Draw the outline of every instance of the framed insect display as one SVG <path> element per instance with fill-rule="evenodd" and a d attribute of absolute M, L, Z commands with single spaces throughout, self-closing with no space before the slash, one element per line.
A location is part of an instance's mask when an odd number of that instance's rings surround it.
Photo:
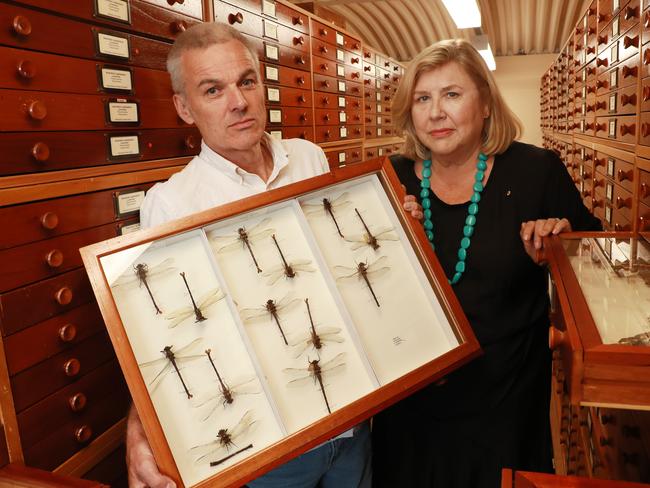
<path fill-rule="evenodd" d="M 387 159 L 378 159 L 345 168 L 151 228 L 82 248 L 82 256 L 121 366 L 160 470 L 174 479 L 180 487 L 239 486 L 324 441 L 346 431 L 400 399 L 449 373 L 480 353 L 479 346 L 420 225 L 402 210 L 403 191 Z"/>

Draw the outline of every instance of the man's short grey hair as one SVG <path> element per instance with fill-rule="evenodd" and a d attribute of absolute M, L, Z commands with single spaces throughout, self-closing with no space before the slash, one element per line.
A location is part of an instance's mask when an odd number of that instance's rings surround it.
<path fill-rule="evenodd" d="M 216 44 L 222 44 L 234 40 L 241 42 L 248 51 L 255 62 L 255 70 L 259 76 L 259 70 L 258 55 L 254 46 L 241 32 L 227 24 L 216 22 L 207 22 L 195 25 L 185 31 L 179 35 L 169 52 L 167 58 L 167 70 L 170 74 L 172 86 L 175 93 L 180 94 L 184 93 L 184 79 L 181 60 L 183 54 L 188 51 L 194 49 L 205 49 Z"/>

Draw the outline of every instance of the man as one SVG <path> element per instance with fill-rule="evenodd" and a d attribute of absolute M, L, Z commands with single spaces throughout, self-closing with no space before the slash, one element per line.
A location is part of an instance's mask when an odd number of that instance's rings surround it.
<path fill-rule="evenodd" d="M 169 53 L 167 64 L 175 94 L 173 100 L 179 116 L 186 122 L 197 126 L 203 138 L 201 152 L 182 171 L 174 175 L 165 183 L 155 185 L 148 193 L 141 209 L 142 227 L 148 227 L 319 174 L 327 172 L 327 161 L 321 149 L 310 142 L 297 139 L 277 141 L 264 132 L 266 117 L 263 86 L 260 80 L 259 63 L 255 52 L 239 32 L 225 24 L 205 23 L 193 27 L 180 35 Z M 346 488 L 370 486 L 370 444 L 368 427 L 366 422 L 351 431 L 325 443 L 250 483 L 251 488 L 283 487 L 310 488 L 316 486 Z M 175 486 L 169 478 L 159 473 L 136 410 L 131 408 L 127 429 L 127 459 L 130 488 L 166 488 Z"/>

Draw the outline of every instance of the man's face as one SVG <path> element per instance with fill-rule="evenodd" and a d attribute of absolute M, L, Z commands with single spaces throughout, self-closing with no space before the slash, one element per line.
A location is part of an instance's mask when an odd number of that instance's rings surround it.
<path fill-rule="evenodd" d="M 179 116 L 186 122 L 196 124 L 205 143 L 212 149 L 228 159 L 240 152 L 249 150 L 260 144 L 266 121 L 263 86 L 260 82 L 256 67 L 257 61 L 239 41 L 232 40 L 222 44 L 217 44 L 204 49 L 193 49 L 184 53 L 181 60 L 185 88 L 184 93 L 174 95 L 174 102 Z"/>

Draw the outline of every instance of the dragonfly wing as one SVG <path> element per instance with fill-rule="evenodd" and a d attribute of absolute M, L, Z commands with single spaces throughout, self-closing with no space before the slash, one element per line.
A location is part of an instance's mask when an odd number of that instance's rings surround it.
<path fill-rule="evenodd" d="M 115 281 L 111 287 L 111 288 L 118 287 L 132 287 L 135 285 L 140 283 L 140 279 L 135 274 L 131 268 L 126 272 Z"/>
<path fill-rule="evenodd" d="M 332 206 L 338 208 L 342 208 L 352 203 L 348 200 L 349 194 L 348 192 L 344 192 L 333 199 L 331 201 Z"/>
<path fill-rule="evenodd" d="M 385 275 L 389 272 L 391 268 L 387 267 L 382 267 L 384 268 L 374 269 L 368 272 L 368 277 L 371 279 L 377 279 Z"/>
<path fill-rule="evenodd" d="M 251 243 L 259 242 L 269 237 L 273 234 L 275 233 L 275 229 L 271 228 L 267 228 L 269 229 L 262 229 L 256 232 L 257 233 L 250 232 L 248 238 Z"/>
<path fill-rule="evenodd" d="M 250 410 L 245 412 L 239 422 L 231 429 L 228 431 L 233 439 L 237 439 L 250 430 L 255 423 L 253 412 Z"/>
<path fill-rule="evenodd" d="M 169 362 L 162 368 L 161 368 L 159 372 L 149 381 L 148 385 L 150 389 L 151 392 L 155 391 L 158 386 L 161 382 L 162 381 L 159 381 L 164 375 L 172 367 L 171 362 Z"/>
<path fill-rule="evenodd" d="M 337 282 L 346 283 L 355 282 L 361 279 L 360 275 L 357 271 L 352 269 L 352 268 L 340 266 L 335 266 L 335 273 L 337 268 L 342 268 L 342 270 L 345 270 L 345 274 L 340 274 L 336 279 Z"/>
<path fill-rule="evenodd" d="M 268 269 L 262 273 L 262 276 L 268 278 L 267 285 L 272 285 L 277 282 L 280 277 L 284 275 L 284 268 L 281 264 L 270 269 Z"/>
<path fill-rule="evenodd" d="M 306 259 L 302 259 L 300 260 L 295 260 L 291 262 L 291 266 L 297 271 L 309 272 L 313 272 L 317 270 L 312 266 L 311 265 L 311 260 Z"/>
<path fill-rule="evenodd" d="M 206 308 L 215 303 L 225 298 L 225 293 L 218 287 L 211 290 L 202 296 L 199 300 L 198 305 L 200 309 Z"/>
<path fill-rule="evenodd" d="M 243 321 L 248 322 L 256 321 L 261 320 L 270 316 L 269 312 L 264 308 L 258 307 L 256 308 L 245 308 L 240 310 L 240 315 Z"/>
<path fill-rule="evenodd" d="M 173 258 L 168 258 L 163 261 L 151 267 L 149 267 L 148 276 L 154 277 L 163 275 L 168 274 L 177 270 L 177 268 L 173 266 L 174 260 Z"/>
<path fill-rule="evenodd" d="M 250 377 L 249 379 L 242 381 L 236 383 L 231 389 L 235 395 L 254 394 L 260 394 L 259 386 L 256 381 L 256 377 Z"/>
<path fill-rule="evenodd" d="M 292 387 L 302 387 L 308 384 L 314 383 L 318 380 L 309 372 L 304 368 L 298 370 L 303 374 L 300 377 L 293 379 L 288 382 L 287 386 Z M 286 368 L 285 371 L 289 370 L 295 368 Z"/>
<path fill-rule="evenodd" d="M 193 348 L 202 342 L 202 337 L 201 339 L 200 337 L 195 339 L 183 346 L 179 348 L 174 350 L 175 354 L 182 354 L 188 352 Z"/>
<path fill-rule="evenodd" d="M 310 333 L 305 331 L 296 334 L 294 334 L 288 338 L 288 341 L 290 346 L 295 346 L 302 345 L 302 343 L 306 343 L 309 339 L 310 337 Z"/>
<path fill-rule="evenodd" d="M 321 371 L 330 371 L 341 366 L 345 365 L 345 356 L 346 356 L 345 352 L 342 352 L 327 361 L 322 362 L 320 363 Z"/>
<path fill-rule="evenodd" d="M 173 328 L 177 326 L 188 318 L 193 314 L 193 308 L 189 307 L 182 307 L 184 308 L 175 311 L 169 312 L 164 315 L 164 318 L 169 321 L 168 328 Z"/>
<path fill-rule="evenodd" d="M 323 204 L 321 203 L 314 204 L 310 203 L 305 203 L 301 205 L 304 213 L 307 215 L 312 215 L 310 216 L 321 214 L 323 214 L 325 211 Z"/>
<path fill-rule="evenodd" d="M 285 295 L 277 304 L 276 308 L 284 313 L 285 313 L 293 309 L 298 305 L 302 303 L 302 300 L 299 298 L 293 298 L 289 295 Z"/>

